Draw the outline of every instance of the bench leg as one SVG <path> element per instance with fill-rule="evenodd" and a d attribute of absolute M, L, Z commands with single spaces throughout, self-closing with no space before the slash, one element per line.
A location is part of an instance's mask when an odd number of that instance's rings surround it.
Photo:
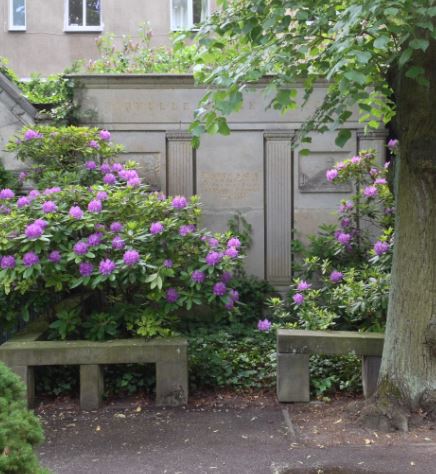
<path fill-rule="evenodd" d="M 156 362 L 156 405 L 161 406 L 179 406 L 187 403 L 188 397 L 188 381 L 187 358 L 183 357 L 182 360 L 178 359 L 174 361 Z"/>
<path fill-rule="evenodd" d="M 35 393 L 34 368 L 27 366 L 13 366 L 9 368 L 24 381 L 26 389 L 26 397 L 28 408 L 33 407 L 34 403 Z"/>
<path fill-rule="evenodd" d="M 104 387 L 103 376 L 103 372 L 100 365 L 80 365 L 80 405 L 81 409 L 88 411 L 96 410 L 101 407 Z"/>
<path fill-rule="evenodd" d="M 362 382 L 363 390 L 365 398 L 371 397 L 376 391 L 381 362 L 381 357 L 375 356 L 364 356 L 362 360 Z"/>
<path fill-rule="evenodd" d="M 310 401 L 309 381 L 309 354 L 304 354 L 278 353 L 277 368 L 277 397 L 280 402 L 306 402 Z"/>

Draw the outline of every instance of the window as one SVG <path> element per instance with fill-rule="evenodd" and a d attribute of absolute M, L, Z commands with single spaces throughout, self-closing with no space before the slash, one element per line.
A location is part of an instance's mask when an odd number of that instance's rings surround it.
<path fill-rule="evenodd" d="M 171 0 L 171 30 L 178 30 L 195 29 L 196 25 L 205 20 L 210 14 L 210 0 Z"/>
<path fill-rule="evenodd" d="M 65 0 L 65 31 L 102 31 L 103 27 L 101 9 L 101 0 Z"/>
<path fill-rule="evenodd" d="M 16 31 L 26 31 L 26 0 L 9 0 L 9 30 Z"/>

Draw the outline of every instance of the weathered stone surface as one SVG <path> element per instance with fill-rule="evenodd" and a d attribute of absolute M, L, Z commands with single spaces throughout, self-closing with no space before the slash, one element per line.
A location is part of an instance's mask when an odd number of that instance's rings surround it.
<path fill-rule="evenodd" d="M 358 356 L 381 356 L 383 349 L 384 335 L 375 333 L 359 333 L 351 331 L 319 331 L 297 330 L 279 329 L 277 333 L 277 349 L 279 353 L 321 354 L 332 355 L 338 355 L 352 353 Z"/>
<path fill-rule="evenodd" d="M 149 341 L 141 339 L 126 339 L 103 342 L 81 341 L 45 341 L 39 340 L 43 334 L 44 322 L 41 328 L 38 324 L 31 330 L 18 335 L 8 342 L 0 346 L 0 360 L 21 376 L 26 383 L 29 403 L 33 402 L 34 390 L 33 366 L 58 365 L 80 365 L 81 400 L 82 408 L 89 410 L 97 409 L 100 404 L 103 391 L 103 380 L 100 366 L 110 364 L 137 363 L 156 363 L 156 400 L 159 405 L 176 406 L 187 402 L 188 392 L 187 340 L 183 338 L 156 339 Z"/>
<path fill-rule="evenodd" d="M 313 96 L 304 107 L 282 114 L 268 107 L 269 100 L 263 92 L 271 78 L 266 78 L 253 85 L 247 93 L 242 111 L 229 116 L 230 136 L 203 136 L 199 150 L 193 150 L 186 140 L 189 136 L 187 132 L 195 110 L 206 89 L 196 87 L 191 75 L 83 75 L 74 77 L 80 82 L 75 94 L 83 112 L 90 108 L 96 113 L 83 117 L 85 125 L 98 126 L 110 129 L 118 141 L 125 144 L 131 157 L 151 161 L 155 167 L 160 163 L 160 187 L 167 194 L 199 194 L 204 207 L 203 224 L 213 230 L 222 231 L 227 229 L 227 222 L 238 210 L 253 227 L 253 245 L 246 259 L 246 271 L 272 282 L 278 290 L 283 289 L 290 283 L 291 265 L 290 251 L 291 229 L 301 238 L 317 230 L 319 224 L 333 220 L 331 213 L 336 210 L 341 199 L 347 198 L 352 190 L 351 185 L 333 186 L 325 180 L 325 171 L 336 162 L 355 155 L 360 145 L 365 146 L 364 124 L 359 123 L 356 111 L 344 126 L 352 131 L 352 137 L 343 149 L 334 144 L 336 134 L 313 135 L 310 147 L 311 155 L 306 157 L 301 154 L 301 147 L 292 148 L 292 137 L 323 99 L 328 84 L 322 81 L 316 84 Z M 376 143 L 381 159 L 385 156 L 382 134 L 372 134 L 368 139 L 369 144 Z M 159 181 L 152 176 L 148 179 L 153 185 Z M 303 97 L 300 85 L 299 100 Z"/>
<path fill-rule="evenodd" d="M 279 353 L 277 361 L 277 397 L 280 402 L 307 402 L 310 400 L 309 377 L 309 355 L 301 354 Z"/>
<path fill-rule="evenodd" d="M 33 407 L 34 403 L 35 391 L 35 387 L 34 368 L 27 366 L 9 366 L 12 371 L 22 379 L 25 385 L 26 391 L 26 395 L 27 403 L 29 407 Z"/>
<path fill-rule="evenodd" d="M 377 385 L 381 362 L 381 357 L 373 356 L 363 356 L 362 361 L 362 382 L 363 390 L 365 398 L 371 397 L 375 392 L 377 388 Z"/>
<path fill-rule="evenodd" d="M 96 410 L 101 407 L 104 388 L 104 384 L 102 367 L 99 365 L 80 365 L 80 405 L 82 409 L 87 411 Z"/>

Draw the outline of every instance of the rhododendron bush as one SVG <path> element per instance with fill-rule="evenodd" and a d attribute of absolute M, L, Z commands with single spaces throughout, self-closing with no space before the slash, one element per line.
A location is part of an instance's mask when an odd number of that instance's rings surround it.
<path fill-rule="evenodd" d="M 10 309 L 31 304 L 35 295 L 46 302 L 44 311 L 59 319 L 52 325 L 60 338 L 81 337 L 86 331 L 91 338 L 100 339 L 131 333 L 145 336 L 171 334 L 171 320 L 180 309 L 190 310 L 195 305 L 214 305 L 228 311 L 233 310 L 239 294 L 231 286 L 233 274 L 241 259 L 239 254 L 240 240 L 230 234 L 213 234 L 199 228 L 201 208 L 197 197 L 187 198 L 180 196 L 168 197 L 158 192 L 150 192 L 131 164 L 111 163 L 97 160 L 82 160 L 80 174 L 99 177 L 93 186 L 72 185 L 30 190 L 26 195 L 16 196 L 11 189 L 0 189 L 0 269 L 1 301 L 10 310 L 2 316 L 2 327 L 13 321 Z M 99 135 L 103 141 L 108 140 L 109 132 L 101 131 Z M 33 134 L 31 140 L 39 140 Z"/>

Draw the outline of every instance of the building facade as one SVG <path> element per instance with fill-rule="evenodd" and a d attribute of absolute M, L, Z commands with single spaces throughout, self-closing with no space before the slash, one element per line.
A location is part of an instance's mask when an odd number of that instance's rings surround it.
<path fill-rule="evenodd" d="M 0 55 L 9 59 L 11 67 L 22 77 L 28 77 L 33 71 L 45 75 L 62 71 L 78 59 L 95 59 L 98 54 L 96 40 L 101 34 L 108 33 L 114 34 L 116 38 L 127 34 L 134 39 L 138 37 L 139 26 L 144 23 L 148 23 L 152 31 L 152 45 L 169 45 L 171 32 L 186 29 L 195 30 L 196 25 L 210 14 L 216 6 L 216 0 L 27 0 L 0 0 Z"/>

